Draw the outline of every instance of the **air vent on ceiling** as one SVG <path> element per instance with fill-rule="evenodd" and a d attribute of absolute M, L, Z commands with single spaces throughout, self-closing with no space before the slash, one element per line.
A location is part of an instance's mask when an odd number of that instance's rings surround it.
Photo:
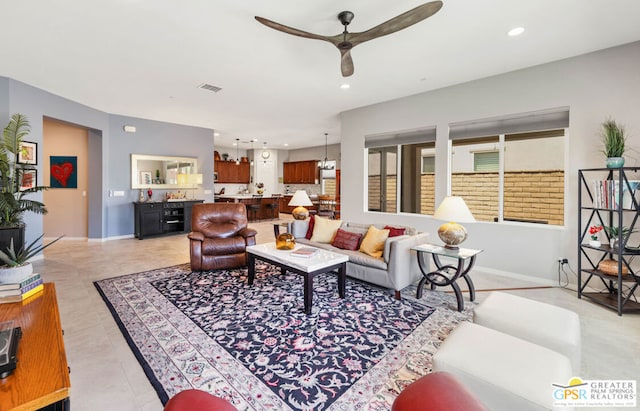
<path fill-rule="evenodd" d="M 203 83 L 198 86 L 199 88 L 214 92 L 216 93 L 222 90 L 222 88 L 210 84 L 204 83 Z"/>

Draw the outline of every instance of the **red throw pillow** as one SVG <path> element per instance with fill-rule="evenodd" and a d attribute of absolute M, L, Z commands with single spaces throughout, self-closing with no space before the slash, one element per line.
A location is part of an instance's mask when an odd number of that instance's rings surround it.
<path fill-rule="evenodd" d="M 332 242 L 333 246 L 341 249 L 350 250 L 354 251 L 358 249 L 359 245 L 362 235 L 358 233 L 351 232 L 340 229 L 338 229 L 336 234 Z"/>
<path fill-rule="evenodd" d="M 384 228 L 389 230 L 389 237 L 391 237 L 400 236 L 405 234 L 405 228 L 398 228 L 386 225 Z"/>
<path fill-rule="evenodd" d="M 305 236 L 306 239 L 309 240 L 311 239 L 313 232 L 315 221 L 314 217 L 316 216 L 311 214 L 307 232 Z"/>

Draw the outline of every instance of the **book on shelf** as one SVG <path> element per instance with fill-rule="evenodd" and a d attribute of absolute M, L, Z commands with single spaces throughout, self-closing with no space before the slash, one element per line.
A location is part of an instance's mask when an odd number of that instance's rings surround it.
<path fill-rule="evenodd" d="M 318 249 L 310 247 L 303 247 L 298 249 L 291 252 L 291 255 L 296 257 L 305 258 L 309 258 L 313 256 L 318 250 Z"/>
<path fill-rule="evenodd" d="M 41 278 L 40 273 L 34 273 L 30 275 L 30 276 L 18 283 L 0 283 L 0 291 L 13 290 L 17 290 L 25 287 L 31 283 L 36 281 Z"/>
<path fill-rule="evenodd" d="M 4 296 L 0 297 L 0 303 L 10 303 L 19 302 L 23 301 L 44 289 L 44 284 L 40 278 L 39 283 L 29 289 L 23 293 L 16 295 Z"/>
<path fill-rule="evenodd" d="M 633 209 L 633 198 L 635 198 L 637 204 L 640 200 L 637 195 L 640 193 L 640 181 L 634 180 L 627 180 L 623 180 L 622 197 L 620 194 L 620 184 L 619 180 L 593 180 L 593 204 L 595 208 L 612 209 L 616 209 L 621 206 L 625 209 Z"/>

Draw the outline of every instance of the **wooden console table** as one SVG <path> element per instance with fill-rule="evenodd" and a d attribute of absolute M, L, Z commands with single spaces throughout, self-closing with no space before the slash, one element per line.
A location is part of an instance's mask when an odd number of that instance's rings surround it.
<path fill-rule="evenodd" d="M 14 326 L 20 326 L 22 330 L 22 337 L 18 345 L 17 358 L 17 367 L 12 374 L 0 381 L 0 410 L 34 410 L 53 405 L 55 410 L 69 410 L 69 400 L 70 381 L 57 303 L 55 287 L 53 283 L 45 283 L 43 291 L 19 303 L 0 304 L 0 322 L 14 320 Z"/>

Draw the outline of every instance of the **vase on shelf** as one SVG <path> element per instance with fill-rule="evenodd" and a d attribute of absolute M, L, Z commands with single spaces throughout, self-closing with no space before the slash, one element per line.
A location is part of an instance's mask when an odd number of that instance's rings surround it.
<path fill-rule="evenodd" d="M 590 241 L 589 239 L 589 245 L 592 247 L 599 247 L 601 246 L 601 242 L 598 240 L 591 239 Z"/>
<path fill-rule="evenodd" d="M 620 168 L 624 166 L 625 161 L 624 157 L 607 157 L 606 160 L 606 167 L 609 168 Z"/>

